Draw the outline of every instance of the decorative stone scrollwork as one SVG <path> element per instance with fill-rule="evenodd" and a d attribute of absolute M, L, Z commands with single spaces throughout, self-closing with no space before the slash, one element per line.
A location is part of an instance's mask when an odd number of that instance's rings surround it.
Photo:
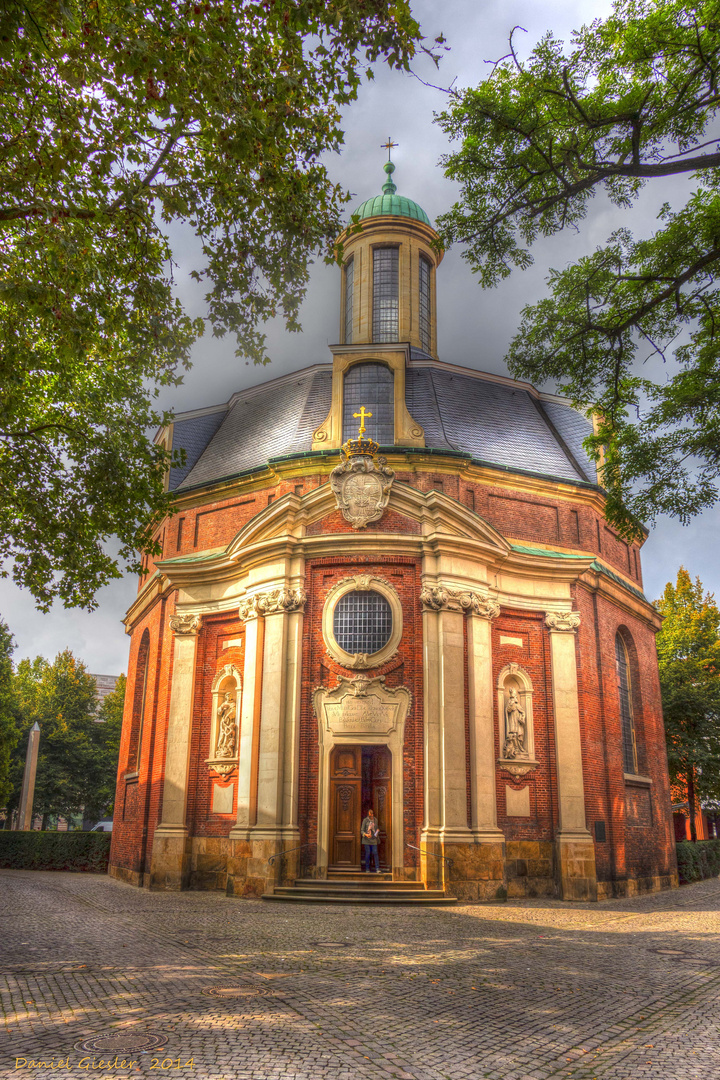
<path fill-rule="evenodd" d="M 438 611 L 442 610 L 457 611 L 474 614 L 490 619 L 495 619 L 500 613 L 500 606 L 493 598 L 472 592 L 468 590 L 457 590 L 449 589 L 443 586 L 424 586 L 420 593 L 421 604 L 425 610 Z"/>
<path fill-rule="evenodd" d="M 379 520 L 387 506 L 395 474 L 384 457 L 373 457 L 368 454 L 351 453 L 330 473 L 330 485 L 343 516 L 355 529 L 365 528 L 369 523 Z M 377 443 L 372 445 L 377 450 Z"/>
<path fill-rule="evenodd" d="M 307 599 L 305 591 L 301 588 L 293 589 L 279 588 L 263 593 L 255 594 L 242 601 L 239 606 L 239 616 L 241 620 L 246 621 L 264 615 L 268 615 L 282 612 L 289 613 L 303 610 Z"/>
<path fill-rule="evenodd" d="M 580 624 L 580 612 L 569 611 L 560 613 L 552 612 L 546 613 L 545 619 L 545 623 L 548 629 L 552 632 L 575 632 L 578 628 Z"/>
<path fill-rule="evenodd" d="M 183 614 L 180 614 L 169 617 L 169 625 L 171 629 L 176 635 L 187 636 L 196 635 L 200 629 L 201 619 L 201 615 Z"/>
<path fill-rule="evenodd" d="M 403 618 L 402 605 L 397 591 L 386 579 L 375 575 L 361 573 L 337 582 L 328 593 L 324 604 L 322 622 L 322 633 L 328 655 L 335 661 L 344 667 L 353 670 L 361 670 L 379 666 L 385 663 L 395 655 L 402 636 Z M 375 653 L 350 653 L 341 648 L 335 637 L 333 624 L 335 607 L 343 596 L 352 591 L 374 591 L 383 595 L 390 605 L 392 616 L 392 629 L 387 643 Z"/>
<path fill-rule="evenodd" d="M 500 744 L 501 754 L 498 762 L 502 769 L 516 776 L 521 776 L 533 770 L 538 764 L 534 756 L 534 737 L 532 703 L 533 690 L 531 678 L 518 664 L 510 663 L 500 673 L 497 684 L 498 696 L 498 714 L 500 722 Z"/>
<path fill-rule="evenodd" d="M 212 713 L 210 747 L 210 756 L 206 761 L 209 770 L 226 777 L 237 767 L 239 744 L 239 722 L 241 679 L 240 670 L 233 664 L 226 664 L 216 675 L 212 684 Z"/>

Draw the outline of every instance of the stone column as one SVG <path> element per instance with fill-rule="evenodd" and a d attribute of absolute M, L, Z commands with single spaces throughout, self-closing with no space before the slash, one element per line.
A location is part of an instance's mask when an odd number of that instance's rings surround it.
<path fill-rule="evenodd" d="M 277 868 L 268 863 L 269 857 L 298 841 L 297 806 L 297 776 L 299 765 L 299 684 L 302 636 L 302 611 L 306 598 L 303 589 L 279 588 L 254 596 L 240 612 L 246 623 L 244 686 L 239 757 L 238 801 L 237 823 L 230 833 L 233 849 L 229 872 L 232 878 L 230 888 L 237 893 L 263 893 L 272 888 Z M 286 819 L 286 806 L 292 816 Z M 286 778 L 291 790 L 286 791 Z"/>
<path fill-rule="evenodd" d="M 553 613 L 546 613 L 545 620 L 550 636 L 559 814 L 559 827 L 556 837 L 556 871 L 562 899 L 594 900 L 597 892 L 594 845 L 586 824 L 575 641 L 575 633 L 580 623 L 580 615 L 576 612 Z"/>
<path fill-rule="evenodd" d="M 176 615 L 170 617 L 169 624 L 175 636 L 173 666 L 165 762 L 161 821 L 154 833 L 150 875 L 150 887 L 164 889 L 185 889 L 189 883 L 190 863 L 186 817 L 189 761 L 194 693 L 196 642 L 201 620 L 199 615 Z"/>
<path fill-rule="evenodd" d="M 447 847 L 458 843 L 467 844 L 473 840 L 467 821 L 467 780 L 465 740 L 464 615 L 458 592 L 441 586 L 426 587 L 422 591 L 424 641 L 423 645 L 425 700 L 424 734 L 425 780 L 425 813 L 421 844 L 426 850 L 422 860 L 424 879 L 429 882 L 445 882 L 446 866 L 432 855 L 449 855 Z"/>
<path fill-rule="evenodd" d="M 497 825 L 496 767 L 494 705 L 494 690 L 492 670 L 492 620 L 500 614 L 499 605 L 493 600 L 476 596 L 468 614 L 467 628 L 468 640 L 468 692 L 470 723 L 471 813 L 471 826 L 476 843 L 499 845 L 504 844 L 504 836 Z M 496 856 L 502 863 L 503 855 L 500 847 Z"/>
<path fill-rule="evenodd" d="M 260 695 L 262 686 L 262 647 L 264 627 L 256 596 L 241 606 L 239 613 L 245 624 L 245 645 L 239 750 L 237 810 L 236 823 L 230 834 L 231 840 L 247 840 L 249 827 L 255 822 L 257 784 L 257 747 L 259 736 Z"/>

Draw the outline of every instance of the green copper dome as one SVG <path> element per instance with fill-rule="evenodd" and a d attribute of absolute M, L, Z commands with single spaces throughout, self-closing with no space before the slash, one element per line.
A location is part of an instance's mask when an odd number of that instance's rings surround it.
<path fill-rule="evenodd" d="M 368 199 L 361 204 L 352 214 L 353 218 L 361 220 L 384 215 L 391 215 L 405 217 L 420 221 L 430 226 L 431 222 L 425 211 L 414 200 L 396 194 L 397 188 L 391 179 L 396 166 L 389 160 L 384 166 L 384 170 L 388 178 L 382 188 L 382 194 Z"/>

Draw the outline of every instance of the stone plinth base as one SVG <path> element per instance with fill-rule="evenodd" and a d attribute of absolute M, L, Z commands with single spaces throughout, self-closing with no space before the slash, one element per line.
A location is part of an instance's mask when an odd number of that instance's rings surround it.
<path fill-rule="evenodd" d="M 141 871 L 133 870 L 117 865 L 111 864 L 107 867 L 109 876 L 121 881 L 137 887 L 143 887 L 145 874 Z"/>
<path fill-rule="evenodd" d="M 597 881 L 597 900 L 603 900 L 614 898 L 626 898 L 646 893 L 656 892 L 679 887 L 679 882 L 677 873 L 648 876 L 636 879 L 621 879 L 613 881 Z"/>
<path fill-rule="evenodd" d="M 184 832 L 166 832 L 159 829 L 154 833 L 151 866 L 148 885 L 150 889 L 176 891 L 189 888 L 191 865 L 190 840 Z"/>
<path fill-rule="evenodd" d="M 505 857 L 505 846 L 503 842 L 493 841 L 467 844 L 444 843 L 441 853 L 453 861 L 445 880 L 445 889 L 460 900 L 481 901 L 505 900 L 507 886 L 504 869 Z M 433 885 L 433 878 L 427 878 L 428 886 Z"/>
<path fill-rule="evenodd" d="M 569 835 L 561 835 L 556 838 L 556 877 L 560 898 L 564 900 L 581 901 L 597 901 L 597 884 L 594 843 L 590 834 L 577 833 Z"/>
<path fill-rule="evenodd" d="M 556 886 L 554 874 L 554 856 L 552 841 L 506 841 L 506 869 L 508 898 L 523 898 L 545 896 L 551 897 L 556 895 Z"/>

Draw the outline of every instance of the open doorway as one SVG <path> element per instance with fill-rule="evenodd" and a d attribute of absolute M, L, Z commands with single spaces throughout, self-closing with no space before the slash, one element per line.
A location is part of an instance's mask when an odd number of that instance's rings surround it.
<path fill-rule="evenodd" d="M 380 829 L 379 844 L 379 857 L 381 870 L 392 870 L 391 835 L 391 794 L 392 754 L 386 745 L 337 745 L 332 752 L 330 762 L 330 870 L 356 872 L 360 870 L 361 858 L 360 825 L 368 809 L 372 808 Z"/>

